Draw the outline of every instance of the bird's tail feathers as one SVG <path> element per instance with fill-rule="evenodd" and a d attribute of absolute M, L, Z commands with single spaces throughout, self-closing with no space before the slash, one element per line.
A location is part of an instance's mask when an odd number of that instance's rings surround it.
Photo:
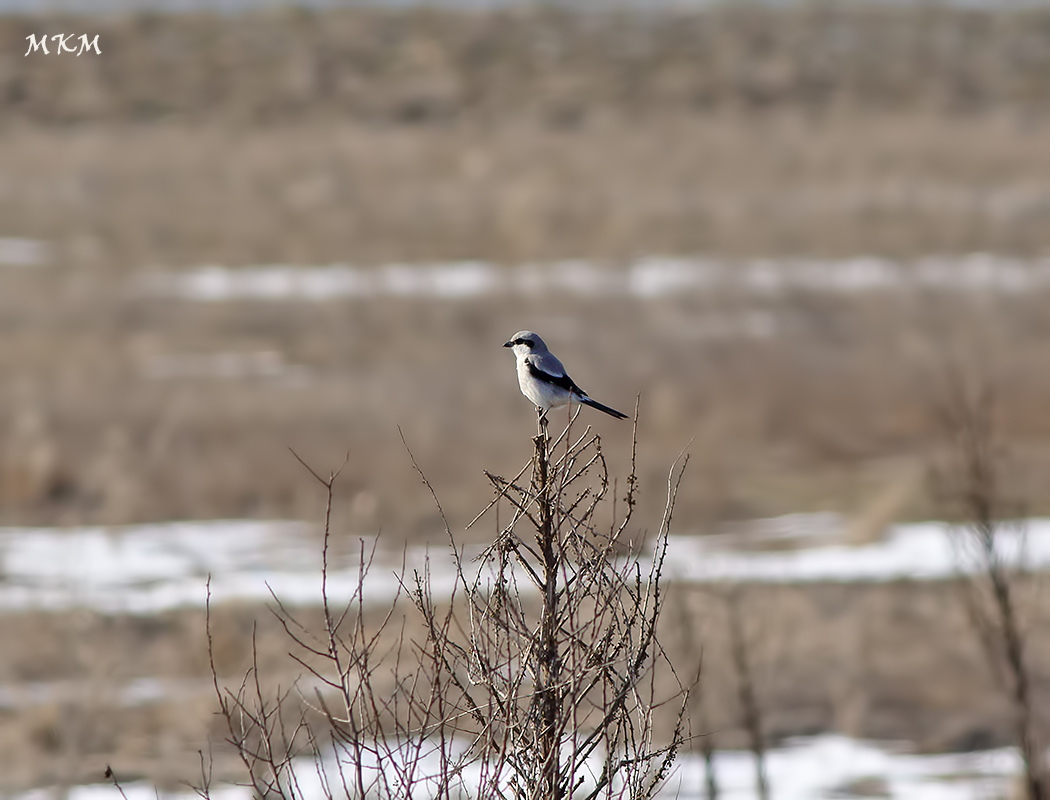
<path fill-rule="evenodd" d="M 584 404 L 603 412 L 618 419 L 627 419 L 628 415 L 624 414 L 601 403 L 594 400 L 587 396 L 579 396 L 578 399 L 580 403 Z"/>

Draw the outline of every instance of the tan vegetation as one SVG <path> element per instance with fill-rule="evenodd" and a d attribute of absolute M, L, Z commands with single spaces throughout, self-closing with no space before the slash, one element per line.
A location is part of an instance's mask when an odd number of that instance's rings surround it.
<path fill-rule="evenodd" d="M 507 261 L 572 257 L 623 258 L 650 252 L 908 254 L 978 250 L 1030 253 L 1042 249 L 1050 204 L 1050 162 L 1045 145 L 1050 17 L 1046 11 L 995 13 L 926 8 L 873 10 L 835 4 L 782 11 L 727 6 L 695 15 L 568 14 L 549 10 L 475 14 L 444 12 L 278 12 L 231 17 L 0 18 L 0 216 L 7 231 L 47 239 L 77 267 L 135 269 L 154 265 L 360 262 L 478 257 Z M 106 51 L 100 56 L 21 56 L 28 32 L 85 27 L 98 32 Z"/>
<path fill-rule="evenodd" d="M 143 121 L 216 118 L 242 124 L 343 119 L 383 123 L 440 124 L 467 119 L 529 118 L 562 129 L 611 113 L 637 115 L 788 108 L 816 116 L 836 109 L 892 111 L 931 109 L 967 114 L 998 108 L 1043 115 L 1050 99 L 1044 71 L 1050 58 L 1049 14 L 1045 9 L 961 10 L 926 2 L 879 8 L 851 2 L 802 3 L 779 9 L 747 3 L 726 3 L 693 13 L 574 12 L 542 7 L 475 13 L 428 9 L 307 11 L 274 4 L 270 12 L 242 15 L 9 18 L 0 22 L 0 48 L 6 55 L 0 85 L 4 122 Z M 98 32 L 103 59 L 24 57 L 27 36 L 45 30 Z"/>
<path fill-rule="evenodd" d="M 1003 374 L 1008 434 L 1023 445 L 1021 479 L 1037 487 L 1046 468 L 1045 316 L 1042 290 L 1003 296 L 874 293 L 844 298 L 799 290 L 765 296 L 698 293 L 660 299 L 497 296 L 475 300 L 396 299 L 200 304 L 139 296 L 133 280 L 151 269 L 286 262 L 301 264 L 482 257 L 512 264 L 524 259 L 594 257 L 612 266 L 639 253 L 821 254 L 964 252 L 979 249 L 1024 253 L 1041 248 L 1050 213 L 1050 165 L 1043 137 L 1000 118 L 846 117 L 815 124 L 780 115 L 750 125 L 747 117 L 642 121 L 635 126 L 561 132 L 529 127 L 378 129 L 347 124 L 233 132 L 209 125 L 7 131 L 0 149 L 0 234 L 37 237 L 52 244 L 52 263 L 40 268 L 0 268 L 4 384 L 0 426 L 5 442 L 3 519 L 37 523 L 116 522 L 190 517 L 311 516 L 312 488 L 297 481 L 288 445 L 322 465 L 352 455 L 342 506 L 355 530 L 383 525 L 400 537 L 434 529 L 429 507 L 399 500 L 410 475 L 394 431 L 400 423 L 424 465 L 441 455 L 442 492 L 454 517 L 470 513 L 486 493 L 478 471 L 513 461 L 530 413 L 499 344 L 522 325 L 544 331 L 588 390 L 624 407 L 643 393 L 642 482 L 658 482 L 667 461 L 695 434 L 718 465 L 694 480 L 681 507 L 684 525 L 700 524 L 696 503 L 715 500 L 736 517 L 824 507 L 860 513 L 899 468 L 918 473 L 935 433 L 927 409 L 929 371 L 943 340 L 979 352 Z M 302 368 L 293 382 L 277 374 L 225 380 L 203 375 L 163 378 L 153 366 L 164 359 L 209 357 L 222 352 L 275 354 L 276 364 Z M 771 337 L 718 334 L 718 325 L 755 311 L 771 316 Z M 928 513 L 921 491 L 899 509 L 905 515 Z"/>
<path fill-rule="evenodd" d="M 574 378 L 596 396 L 625 407 L 641 392 L 643 413 L 639 467 L 643 487 L 661 486 L 666 465 L 695 435 L 695 471 L 687 478 L 678 511 L 685 530 L 704 529 L 712 518 L 748 518 L 804 510 L 837 510 L 879 530 L 891 519 L 946 514 L 922 484 L 923 467 L 939 448 L 940 429 L 928 406 L 940 357 L 934 344 L 947 338 L 995 369 L 1001 389 L 1004 436 L 1016 447 L 1010 478 L 1034 514 L 1047 510 L 1039 486 L 1048 469 L 1045 295 L 974 298 L 868 295 L 848 299 L 801 292 L 774 298 L 699 296 L 661 299 L 548 300 L 506 297 L 464 301 L 398 300 L 207 304 L 136 298 L 120 280 L 81 283 L 75 270 L 2 276 L 9 289 L 0 299 L 10 332 L 0 340 L 0 361 L 7 379 L 3 397 L 3 519 L 9 524 L 101 523 L 190 518 L 267 517 L 318 519 L 317 492 L 301 478 L 289 447 L 320 468 L 351 457 L 338 492 L 337 531 L 352 536 L 380 528 L 396 540 L 431 536 L 441 529 L 426 499 L 404 492 L 415 483 L 395 426 L 401 425 L 422 466 L 429 467 L 454 524 L 463 525 L 489 497 L 481 469 L 505 471 L 520 459 L 532 416 L 501 342 L 523 324 L 543 331 L 574 370 Z M 278 351 L 286 363 L 301 368 L 293 382 L 281 376 L 157 378 L 147 367 L 158 355 Z M 756 304 L 773 315 L 777 333 L 768 337 L 707 337 L 701 324 L 708 315 L 732 314 Z M 613 457 L 626 455 L 630 432 L 605 418 L 592 419 Z M 914 475 L 917 487 L 893 500 L 891 511 L 873 508 L 901 474 Z"/>
<path fill-rule="evenodd" d="M 369 125 L 354 121 L 304 122 L 259 129 L 176 122 L 139 126 L 97 125 L 50 129 L 16 127 L 0 134 L 0 215 L 5 233 L 51 241 L 60 263 L 89 274 L 203 264 L 324 264 L 483 258 L 506 263 L 581 257 L 621 260 L 648 253 L 662 254 L 907 256 L 984 251 L 1030 255 L 1042 252 L 1050 210 L 1050 166 L 1045 127 L 1003 113 L 960 119 L 921 110 L 909 115 L 875 114 L 868 110 L 813 119 L 790 110 L 771 114 L 684 115 L 600 121 L 566 131 L 512 119 L 431 127 Z"/>

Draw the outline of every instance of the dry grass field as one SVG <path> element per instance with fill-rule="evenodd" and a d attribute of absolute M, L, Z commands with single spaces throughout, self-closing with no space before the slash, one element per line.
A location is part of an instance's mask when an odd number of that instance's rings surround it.
<path fill-rule="evenodd" d="M 46 264 L 0 267 L 0 525 L 70 525 L 248 517 L 320 520 L 324 496 L 288 450 L 322 471 L 347 463 L 336 489 L 334 533 L 347 539 L 379 530 L 392 542 L 434 540 L 443 530 L 398 433 L 432 481 L 457 534 L 491 496 L 482 469 L 512 475 L 529 458 L 535 422 L 501 342 L 521 327 L 541 331 L 581 385 L 602 401 L 628 412 L 641 394 L 639 520 L 656 527 L 670 463 L 686 445 L 693 455 L 678 503 L 677 531 L 702 533 L 718 522 L 810 510 L 840 510 L 865 539 L 896 518 L 950 517 L 935 470 L 948 444 L 936 413 L 952 368 L 995 386 L 1009 495 L 1023 514 L 1050 514 L 1050 321 L 1045 283 L 1013 292 L 878 289 L 864 292 L 692 290 L 658 297 L 500 292 L 480 298 L 368 297 L 346 299 L 202 302 L 143 293 L 142 278 L 209 265 L 385 265 L 480 259 L 510 270 L 521 263 L 584 259 L 613 272 L 643 255 L 710 256 L 741 264 L 749 259 L 958 256 L 981 251 L 1028 259 L 1045 255 L 1050 221 L 1050 13 L 862 9 L 816 4 L 799 11 L 731 10 L 684 16 L 579 15 L 539 10 L 463 15 L 444 12 L 288 11 L 239 16 L 0 19 L 0 235 L 46 242 Z M 1009 727 L 950 584 L 748 589 L 745 599 L 772 736 L 839 729 L 859 736 L 909 738 L 930 749 L 1002 744 Z M 22 643 L 0 657 L 0 684 L 60 686 L 58 693 L 0 708 L 0 789 L 87 780 L 105 764 L 170 783 L 196 776 L 196 748 L 216 729 L 199 611 L 142 618 L 65 614 L 4 614 L 0 639 Z M 222 674 L 242 671 L 254 620 L 269 674 L 291 676 L 284 637 L 260 609 L 224 607 L 216 618 Z M 730 667 L 714 625 L 704 697 L 721 745 L 740 745 Z M 21 56 L 28 32 L 72 28 L 99 31 L 103 57 Z M 630 426 L 585 415 L 600 432 L 612 465 L 626 474 Z M 119 698 L 136 679 L 172 678 L 184 694 L 138 705 Z M 1044 709 L 1050 655 L 1035 637 L 1036 693 Z M 205 366 L 231 353 L 262 366 L 231 376 Z M 699 626 L 719 602 L 694 596 L 691 617 Z M 749 333 L 733 322 L 757 313 L 769 326 Z"/>
<path fill-rule="evenodd" d="M 219 119 L 248 126 L 307 118 L 431 126 L 476 119 L 531 118 L 544 125 L 564 129 L 617 113 L 638 116 L 789 109 L 817 117 L 834 110 L 916 111 L 924 108 L 964 116 L 1002 108 L 1044 115 L 1050 97 L 1043 73 L 1050 58 L 1049 16 L 1045 8 L 965 9 L 922 1 L 890 5 L 837 2 L 785 4 L 780 8 L 748 3 L 714 4 L 704 12 L 574 11 L 524 3 L 487 13 L 465 13 L 429 8 L 387 9 L 347 8 L 319 13 L 276 2 L 252 15 L 150 14 L 98 17 L 10 18 L 0 23 L 0 42 L 5 56 L 0 79 L 6 124 Z M 45 59 L 39 52 L 26 59 L 26 36 L 44 31 L 97 31 L 104 58 Z"/>
<path fill-rule="evenodd" d="M 946 366 L 963 358 L 1001 382 L 1003 424 L 1041 477 L 1046 437 L 1046 323 L 1042 288 L 1016 293 L 880 290 L 845 295 L 801 288 L 773 293 L 687 292 L 661 297 L 497 295 L 443 300 L 408 297 L 204 303 L 142 294 L 140 277 L 207 264 L 361 264 L 486 257 L 509 267 L 530 259 L 585 257 L 612 270 L 641 253 L 714 254 L 729 258 L 874 254 L 902 257 L 981 250 L 1027 255 L 1038 251 L 1050 212 L 1050 163 L 1042 136 L 1001 119 L 847 118 L 818 126 L 778 115 L 751 126 L 734 119 L 660 121 L 607 131 L 556 132 L 512 127 L 384 131 L 349 123 L 249 131 L 177 126 L 8 131 L 0 152 L 2 234 L 39 238 L 51 246 L 51 264 L 1 268 L 7 450 L 2 515 L 8 522 L 65 523 L 252 516 L 302 517 L 316 512 L 314 492 L 286 448 L 325 468 L 351 457 L 340 491 L 349 526 L 413 537 L 434 524 L 427 500 L 405 501 L 405 488 L 416 485 L 396 425 L 424 466 L 436 470 L 448 506 L 460 520 L 487 495 L 481 469 L 507 470 L 525 456 L 533 418 L 500 343 L 525 326 L 543 332 L 585 389 L 627 409 L 642 394 L 641 459 L 646 487 L 661 487 L 667 464 L 691 438 L 712 474 L 693 471 L 681 523 L 694 528 L 710 502 L 736 517 L 829 507 L 853 514 L 904 463 L 925 462 L 941 436 L 931 411 Z M 276 372 L 234 379 L 164 372 L 156 365 L 226 353 L 269 354 Z M 733 321 L 756 313 L 771 321 L 773 335 L 735 330 Z M 610 447 L 626 447 L 629 431 L 600 418 Z M 932 513 L 922 502 L 907 514 Z"/>

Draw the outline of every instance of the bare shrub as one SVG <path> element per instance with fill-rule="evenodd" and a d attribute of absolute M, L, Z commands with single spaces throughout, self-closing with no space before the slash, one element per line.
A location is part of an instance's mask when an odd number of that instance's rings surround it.
<path fill-rule="evenodd" d="M 972 626 L 989 661 L 993 674 L 1009 699 L 1015 740 L 1024 765 L 1024 796 L 1030 800 L 1044 800 L 1048 797 L 1043 752 L 1035 722 L 1031 670 L 1026 660 L 1027 635 L 1020 609 L 1024 574 L 1024 539 L 1017 498 L 1011 496 L 1002 479 L 1002 463 L 1005 453 L 997 433 L 995 393 L 991 381 L 981 373 L 974 379 L 955 364 L 948 364 L 946 388 L 939 407 L 940 419 L 951 441 L 949 462 L 937 477 L 955 502 L 959 520 L 958 551 L 961 565 L 974 566 L 974 574 L 963 581 L 960 593 Z"/>
<path fill-rule="evenodd" d="M 704 763 L 705 784 L 704 788 L 706 800 L 717 800 L 720 792 L 715 767 L 716 735 L 711 725 L 704 685 L 700 681 L 703 665 L 704 625 L 690 609 L 687 587 L 677 586 L 674 594 L 676 611 L 675 630 L 687 663 L 696 665 L 696 679 L 689 697 L 686 717 L 689 723 L 690 737 L 690 742 L 700 753 Z"/>
<path fill-rule="evenodd" d="M 738 682 L 738 695 L 741 712 L 741 721 L 747 733 L 750 748 L 754 758 L 757 793 L 760 800 L 769 800 L 769 789 L 766 768 L 766 740 L 763 728 L 762 709 L 757 695 L 749 645 L 740 608 L 741 602 L 739 587 L 730 585 L 721 592 L 726 609 L 727 625 L 732 659 Z"/>
<path fill-rule="evenodd" d="M 670 768 L 681 744 L 688 689 L 679 681 L 655 634 L 663 603 L 661 579 L 668 532 L 685 464 L 671 466 L 665 508 L 651 559 L 631 553 L 629 538 L 637 488 L 634 460 L 619 509 L 599 437 L 588 428 L 577 437 L 570 422 L 556 439 L 549 438 L 547 418 L 541 415 L 532 460 L 511 480 L 487 473 L 497 495 L 484 513 L 495 511 L 498 538 L 473 561 L 466 560 L 442 511 L 454 566 L 455 588 L 445 597 L 433 586 L 433 560 L 401 575 L 399 596 L 382 615 L 368 608 L 364 582 L 372 559 L 362 548 L 357 591 L 349 604 L 336 608 L 327 594 L 333 487 L 339 471 L 324 478 L 310 470 L 328 491 L 322 570 L 323 631 L 309 631 L 277 597 L 275 609 L 304 673 L 291 688 L 269 685 L 256 660 L 240 682 L 225 686 L 212 662 L 215 689 L 232 743 L 259 797 L 300 798 L 309 779 L 328 797 L 494 797 L 543 798 L 652 797 Z M 509 503 L 511 519 L 501 526 L 498 512 Z M 406 614 L 398 602 L 408 599 L 415 610 Z M 416 467 L 433 495 L 428 478 Z"/>

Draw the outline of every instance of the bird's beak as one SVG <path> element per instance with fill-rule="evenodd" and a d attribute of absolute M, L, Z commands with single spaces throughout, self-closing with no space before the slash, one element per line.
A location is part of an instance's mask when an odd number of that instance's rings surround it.
<path fill-rule="evenodd" d="M 513 345 L 513 341 L 508 341 L 503 344 L 503 347 L 512 347 Z"/>

